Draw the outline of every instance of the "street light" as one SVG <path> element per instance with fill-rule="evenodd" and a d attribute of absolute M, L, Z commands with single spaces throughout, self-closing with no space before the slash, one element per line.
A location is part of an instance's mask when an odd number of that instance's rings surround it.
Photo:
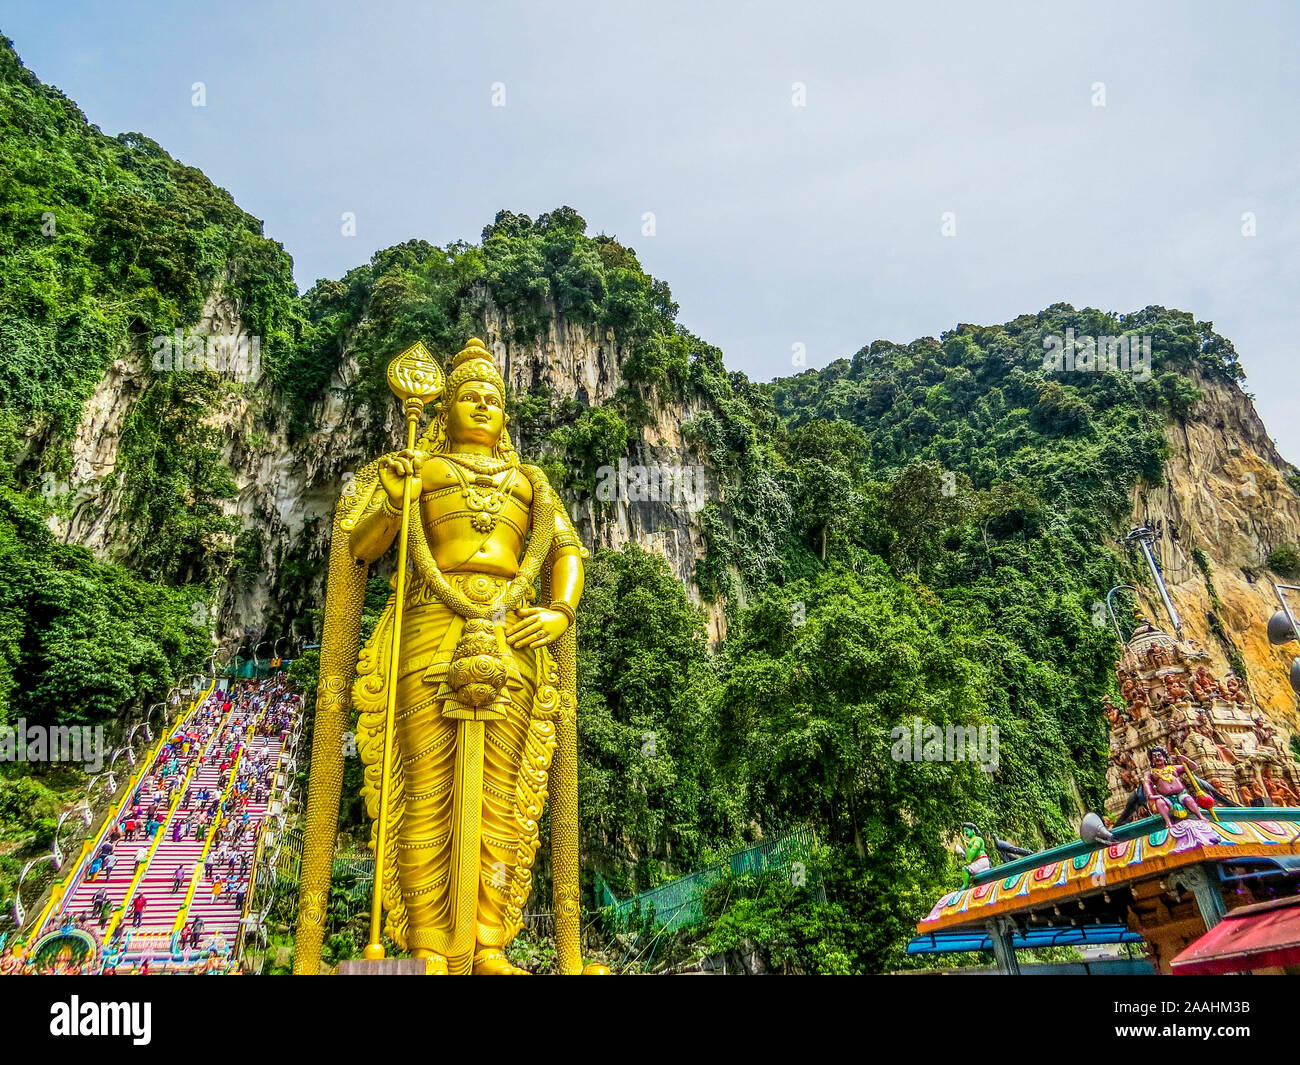
<path fill-rule="evenodd" d="M 21 891 L 24 880 L 28 874 L 36 865 L 49 861 L 53 866 L 55 872 L 59 871 L 61 863 L 58 857 L 54 854 L 45 854 L 37 857 L 26 863 L 18 878 L 14 891 L 13 919 L 21 930 L 26 920 L 26 911 L 21 902 Z"/>
<path fill-rule="evenodd" d="M 1163 525 L 1158 521 L 1154 529 L 1148 524 L 1134 526 L 1122 543 L 1136 543 L 1141 550 L 1174 628 L 1175 636 L 1182 639 L 1182 622 L 1169 594 L 1162 575 L 1151 548 L 1151 544 L 1163 536 Z"/>
<path fill-rule="evenodd" d="M 1111 604 L 1112 597 L 1119 591 L 1128 591 L 1136 598 L 1140 595 L 1135 586 L 1127 585 L 1113 587 L 1107 594 L 1105 604 L 1106 609 L 1116 633 L 1121 649 L 1125 646 L 1126 642 L 1117 618 Z"/>
<path fill-rule="evenodd" d="M 56 871 L 62 864 L 64 859 L 59 844 L 59 836 L 66 820 L 75 814 L 80 814 L 83 824 L 88 828 L 93 822 L 93 814 L 87 802 L 83 799 L 80 805 L 72 808 L 62 813 L 57 821 L 52 843 L 52 854 L 55 860 Z"/>
<path fill-rule="evenodd" d="M 1300 587 L 1275 583 L 1274 587 L 1282 608 L 1269 619 L 1267 626 L 1267 634 L 1270 643 L 1277 646 L 1300 640 L 1300 626 L 1297 625 L 1296 616 L 1286 598 L 1285 591 L 1300 592 Z M 1300 656 L 1292 660 L 1289 675 L 1289 682 L 1294 692 L 1300 696 Z"/>
<path fill-rule="evenodd" d="M 116 789 L 115 777 L 111 768 L 113 759 L 111 758 L 105 770 L 92 776 L 87 782 L 85 790 L 85 800 L 89 805 L 94 803 L 94 790 L 97 783 L 103 780 L 105 784 L 105 789 L 110 797 L 115 793 Z M 121 756 L 119 751 L 114 757 Z"/>

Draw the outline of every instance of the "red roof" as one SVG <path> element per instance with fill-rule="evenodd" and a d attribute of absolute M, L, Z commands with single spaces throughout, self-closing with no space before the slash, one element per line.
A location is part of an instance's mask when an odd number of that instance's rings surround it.
<path fill-rule="evenodd" d="M 1277 966 L 1300 965 L 1300 895 L 1239 908 L 1228 913 L 1220 923 L 1193 942 L 1171 962 L 1174 974 L 1192 975 L 1233 973 Z"/>

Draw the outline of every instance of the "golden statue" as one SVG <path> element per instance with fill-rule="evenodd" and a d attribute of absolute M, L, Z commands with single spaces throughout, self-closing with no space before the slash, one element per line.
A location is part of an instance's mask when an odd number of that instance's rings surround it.
<path fill-rule="evenodd" d="M 544 803 L 550 794 L 553 884 L 559 969 L 566 974 L 580 970 L 577 850 L 575 614 L 583 588 L 583 548 L 561 502 L 540 469 L 520 462 L 508 436 L 504 382 L 482 342 L 473 338 L 455 358 L 444 388 L 442 370 L 420 343 L 389 365 L 388 384 L 405 404 L 408 446 L 367 466 L 343 492 L 334 519 L 305 835 L 294 972 L 318 973 L 342 778 L 342 740 L 352 703 L 360 711 L 356 747 L 366 766 L 363 786 L 376 854 L 374 900 L 367 959 L 385 956 L 380 926 L 400 949 L 425 960 L 427 973 L 522 974 L 503 951 L 523 925 Z M 359 655 L 359 623 L 368 567 L 397 541 L 398 563 L 385 613 Z M 417 443 L 415 435 L 426 403 L 437 412 Z M 533 604 L 539 579 L 542 605 Z"/>

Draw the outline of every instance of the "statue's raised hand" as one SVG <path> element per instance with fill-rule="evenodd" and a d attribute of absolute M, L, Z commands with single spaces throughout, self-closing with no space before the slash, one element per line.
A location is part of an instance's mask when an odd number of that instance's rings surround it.
<path fill-rule="evenodd" d="M 389 498 L 390 505 L 395 509 L 402 509 L 405 485 L 407 478 L 420 476 L 423 462 L 428 456 L 423 451 L 408 449 L 399 452 L 391 453 L 382 457 L 378 467 L 379 479 Z"/>

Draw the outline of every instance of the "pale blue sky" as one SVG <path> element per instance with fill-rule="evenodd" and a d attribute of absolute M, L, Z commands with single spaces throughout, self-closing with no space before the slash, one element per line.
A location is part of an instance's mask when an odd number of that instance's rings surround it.
<path fill-rule="evenodd" d="M 1287 457 L 1300 462 L 1296 359 L 1300 325 L 1300 5 L 1085 3 L 893 5 L 875 14 L 859 2 L 703 5 L 696 3 L 224 3 L 9 3 L 0 8 L 0 26 L 38 77 L 66 91 L 105 132 L 142 131 L 223 186 L 294 256 L 299 284 L 341 275 L 378 249 L 409 238 L 474 240 L 500 207 L 535 215 L 564 203 L 636 249 L 647 270 L 670 283 L 687 326 L 724 350 L 728 364 L 762 380 L 791 371 L 791 345 L 802 342 L 816 367 L 880 337 L 904 342 L 963 322 L 994 323 L 1062 301 L 1122 312 L 1157 303 L 1190 310 L 1236 342 L 1262 415 Z M 957 236 L 940 236 L 942 212 L 956 212 Z M 340 235 L 341 212 L 356 213 L 357 236 Z M 207 107 L 190 106 L 193 82 L 206 83 Z M 1254 211 L 1258 235 L 1243 238 L 1241 215 Z M 792 106 L 792 83 L 806 85 L 806 107 Z M 494 82 L 504 83 L 506 107 L 491 106 Z M 643 213 L 655 213 L 656 235 L 641 235 Z M 1105 83 L 1105 107 L 1093 106 L 1095 82 Z"/>

